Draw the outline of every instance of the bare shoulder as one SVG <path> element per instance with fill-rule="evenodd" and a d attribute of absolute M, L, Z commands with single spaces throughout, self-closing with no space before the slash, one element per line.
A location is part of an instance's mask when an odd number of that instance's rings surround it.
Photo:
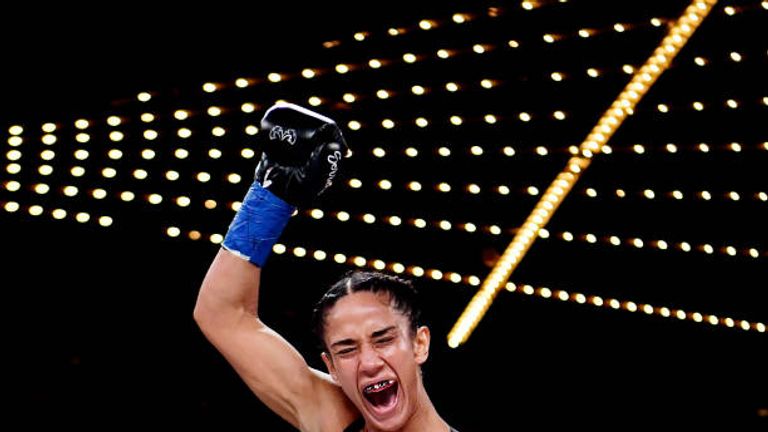
<path fill-rule="evenodd" d="M 359 412 L 343 392 L 341 388 L 327 373 L 311 368 L 316 403 L 314 409 L 306 413 L 306 417 L 300 419 L 301 431 L 336 432 L 342 431 L 360 416 Z"/>

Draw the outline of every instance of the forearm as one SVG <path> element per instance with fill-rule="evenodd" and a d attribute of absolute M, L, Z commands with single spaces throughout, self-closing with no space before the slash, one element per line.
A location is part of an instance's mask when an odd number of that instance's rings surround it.
<path fill-rule="evenodd" d="M 259 267 L 222 248 L 217 254 L 210 266 L 201 286 L 194 312 L 195 319 L 201 327 L 210 326 L 217 322 L 240 319 L 244 317 L 258 317 L 258 302 L 261 271 Z"/>
<path fill-rule="evenodd" d="M 246 194 L 240 207 L 229 227 L 221 248 L 211 265 L 202 284 L 195 313 L 196 317 L 201 318 L 207 316 L 211 319 L 221 316 L 220 320 L 235 319 L 239 316 L 237 311 L 257 317 L 260 271 L 271 251 L 273 245 L 282 232 L 295 208 L 262 187 L 258 181 L 254 181 Z"/>

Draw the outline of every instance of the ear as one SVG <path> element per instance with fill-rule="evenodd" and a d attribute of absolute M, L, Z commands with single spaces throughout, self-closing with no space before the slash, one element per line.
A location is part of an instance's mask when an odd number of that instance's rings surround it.
<path fill-rule="evenodd" d="M 333 363 L 333 361 L 329 354 L 325 352 L 322 352 L 321 356 L 323 361 L 324 362 L 329 373 L 334 382 L 338 383 L 337 374 L 336 369 Z"/>
<path fill-rule="evenodd" d="M 429 351 L 431 336 L 429 328 L 426 326 L 422 326 L 417 329 L 416 335 L 414 339 L 414 352 L 416 361 L 420 366 L 426 361 L 429 355 Z"/>

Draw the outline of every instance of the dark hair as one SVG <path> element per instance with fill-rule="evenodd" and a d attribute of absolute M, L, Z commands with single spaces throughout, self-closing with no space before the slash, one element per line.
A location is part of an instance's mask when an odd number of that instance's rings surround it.
<path fill-rule="evenodd" d="M 325 320 L 328 312 L 340 298 L 352 293 L 364 291 L 375 293 L 388 293 L 391 307 L 408 318 L 411 331 L 414 336 L 420 324 L 421 312 L 418 302 L 417 292 L 410 281 L 397 276 L 374 271 L 351 270 L 344 274 L 340 280 L 330 287 L 317 303 L 313 312 L 313 330 L 319 341 L 321 349 L 326 350 L 324 338 L 325 334 Z"/>

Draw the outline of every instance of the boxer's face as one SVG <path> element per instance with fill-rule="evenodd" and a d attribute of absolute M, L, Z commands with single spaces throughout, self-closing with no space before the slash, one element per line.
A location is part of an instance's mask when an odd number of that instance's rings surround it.
<path fill-rule="evenodd" d="M 364 291 L 350 294 L 342 298 L 327 312 L 325 323 L 325 342 L 329 352 L 323 354 L 323 358 L 332 376 L 365 417 L 368 423 L 380 429 L 396 429 L 402 427 L 421 405 L 420 398 L 425 397 L 420 374 L 420 366 L 428 357 L 430 334 L 426 327 L 420 327 L 414 336 L 411 331 L 408 318 L 391 307 L 388 294 L 377 294 Z"/>

